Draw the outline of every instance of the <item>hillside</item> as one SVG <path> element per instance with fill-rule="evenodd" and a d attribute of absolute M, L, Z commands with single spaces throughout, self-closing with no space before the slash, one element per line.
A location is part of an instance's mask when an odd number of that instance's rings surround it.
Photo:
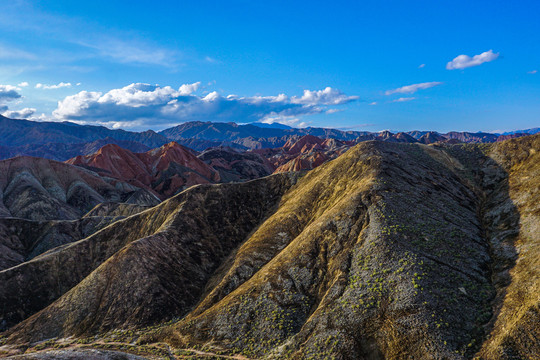
<path fill-rule="evenodd" d="M 51 160 L 29 157 L 19 157 L 0 161 L 0 217 L 14 217 L 32 220 L 73 220 L 79 218 L 97 205 L 104 202 L 124 202 L 142 205 L 156 205 L 159 201 L 155 196 L 142 189 L 117 180 L 102 177 L 91 171 Z"/>
<path fill-rule="evenodd" d="M 138 187 L 147 189 L 163 199 L 167 198 L 193 185 L 251 180 L 272 174 L 274 167 L 260 155 L 253 153 L 242 152 L 229 148 L 211 148 L 199 154 L 175 142 L 171 142 L 160 147 L 141 153 L 136 153 L 112 144 L 107 145 L 90 155 L 76 157 L 65 162 L 93 170 L 103 176 L 109 176 L 129 183 Z"/>
<path fill-rule="evenodd" d="M 282 173 L 249 182 L 194 186 L 154 207 L 115 222 L 77 242 L 65 245 L 0 272 L 0 303 L 5 304 L 0 317 L 9 328 L 2 338 L 4 354 L 40 352 L 44 357 L 49 348 L 65 348 L 64 354 L 76 355 L 91 348 L 135 354 L 150 358 L 213 358 L 321 359 L 473 359 L 520 359 L 540 357 L 539 269 L 540 179 L 540 134 L 492 144 L 430 145 L 366 140 L 300 177 L 297 173 Z M 129 208 L 94 209 L 94 214 L 129 214 Z"/>

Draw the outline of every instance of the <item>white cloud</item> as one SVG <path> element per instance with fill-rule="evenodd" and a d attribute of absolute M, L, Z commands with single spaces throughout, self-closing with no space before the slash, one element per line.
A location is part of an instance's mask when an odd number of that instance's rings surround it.
<path fill-rule="evenodd" d="M 281 117 L 277 116 L 275 117 L 269 117 L 264 119 L 259 122 L 261 123 L 268 124 L 272 124 L 277 123 L 293 127 L 300 127 L 300 128 L 309 126 L 307 122 L 304 122 L 297 118 L 293 117 Z"/>
<path fill-rule="evenodd" d="M 372 102 L 368 104 L 371 105 L 373 106 L 378 104 L 376 103 L 378 102 Z"/>
<path fill-rule="evenodd" d="M 27 82 L 22 82 L 17 85 L 19 87 L 25 87 L 29 86 L 29 83 Z"/>
<path fill-rule="evenodd" d="M 385 94 L 388 95 L 399 93 L 404 94 L 412 94 L 418 91 L 419 90 L 427 89 L 433 87 L 443 84 L 442 82 L 426 82 L 424 83 L 413 84 L 390 90 L 386 91 Z"/>
<path fill-rule="evenodd" d="M 344 110 L 342 109 L 329 109 L 324 113 L 328 114 L 332 114 L 336 113 L 341 112 Z"/>
<path fill-rule="evenodd" d="M 484 63 L 494 61 L 499 57 L 499 53 L 494 53 L 491 49 L 478 55 L 474 55 L 472 58 L 467 55 L 460 55 L 455 58 L 451 61 L 447 63 L 446 68 L 447 70 L 463 69 L 480 65 Z"/>
<path fill-rule="evenodd" d="M 36 112 L 36 108 L 23 108 L 25 109 L 9 111 L 4 111 L 2 114 L 3 116 L 14 119 L 26 119 L 30 117 Z"/>
<path fill-rule="evenodd" d="M 533 71 L 529 71 L 528 74 L 535 74 L 539 71 L 535 70 L 531 70 Z"/>
<path fill-rule="evenodd" d="M 29 118 L 29 120 L 36 121 L 54 121 L 55 119 L 50 116 L 43 113 L 39 114 L 41 115 L 34 115 Z"/>
<path fill-rule="evenodd" d="M 72 87 L 72 84 L 70 83 L 61 82 L 58 84 L 49 85 L 38 83 L 35 86 L 36 89 L 55 89 L 64 88 L 64 87 L 68 88 Z"/>
<path fill-rule="evenodd" d="M 305 90 L 302 97 L 292 97 L 290 102 L 297 104 L 316 105 L 338 105 L 350 102 L 358 99 L 358 96 L 348 96 L 342 93 L 338 90 L 327 86 L 324 90 L 315 91 Z"/>
<path fill-rule="evenodd" d="M 21 89 L 17 87 L 10 85 L 0 85 L 0 102 L 5 102 L 14 100 L 18 99 L 22 97 L 19 92 Z"/>
<path fill-rule="evenodd" d="M 74 95 L 68 96 L 58 103 L 57 109 L 52 113 L 57 120 L 69 120 L 86 124 L 98 124 L 113 127 L 151 127 L 157 129 L 187 121 L 231 121 L 248 123 L 258 121 L 273 121 L 289 124 L 299 124 L 302 116 L 327 112 L 333 110 L 329 105 L 340 105 L 355 100 L 357 96 L 348 96 L 335 89 L 328 88 L 318 91 L 305 91 L 302 97 L 289 97 L 285 95 L 241 97 L 235 95 L 223 96 L 214 91 L 202 96 L 192 94 L 200 88 L 200 83 L 185 84 L 176 89 L 171 87 L 136 83 L 117 89 L 113 89 L 106 93 L 82 91 Z"/>
<path fill-rule="evenodd" d="M 199 89 L 201 85 L 201 82 L 195 82 L 197 83 L 189 84 L 184 84 L 180 86 L 179 91 L 182 95 L 187 95 L 191 94 Z"/>
<path fill-rule="evenodd" d="M 425 64 L 421 64 L 417 67 L 420 68 L 424 68 L 425 66 Z"/>
<path fill-rule="evenodd" d="M 393 102 L 406 102 L 411 101 L 417 99 L 414 97 L 401 97 L 392 101 Z"/>

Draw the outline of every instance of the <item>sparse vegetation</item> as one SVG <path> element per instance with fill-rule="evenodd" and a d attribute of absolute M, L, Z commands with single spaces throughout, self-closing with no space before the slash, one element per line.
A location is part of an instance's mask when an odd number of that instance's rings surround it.
<path fill-rule="evenodd" d="M 68 348 L 104 349 L 157 358 L 243 358 L 288 359 L 427 358 L 461 359 L 478 357 L 492 359 L 535 354 L 539 346 L 531 341 L 538 333 L 538 256 L 538 154 L 540 135 L 495 145 L 433 146 L 371 142 L 362 143 L 331 162 L 314 169 L 299 179 L 284 174 L 252 183 L 193 188 L 154 209 L 113 224 L 100 233 L 109 244 L 120 243 L 93 273 L 46 309 L 8 331 L 0 343 L 15 344 L 36 343 L 28 351 Z M 106 284 L 109 290 L 93 303 L 94 318 L 110 326 L 90 326 L 79 312 L 89 301 L 87 290 Z M 59 332 L 72 340 L 46 338 Z M 122 288 L 121 302 L 110 295 Z M 137 278 L 137 287 L 125 282 Z M 116 269 L 122 269 L 122 276 L 114 276 Z M 116 310 L 128 307 L 129 313 Z M 249 211 L 237 207 L 243 203 Z M 97 245 L 90 250 L 98 253 Z M 525 332 L 534 337 L 520 336 Z"/>

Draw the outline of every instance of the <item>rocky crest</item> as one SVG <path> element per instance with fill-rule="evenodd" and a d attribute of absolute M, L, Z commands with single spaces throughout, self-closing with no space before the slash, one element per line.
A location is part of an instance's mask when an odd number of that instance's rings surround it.
<path fill-rule="evenodd" d="M 163 199 L 173 195 L 180 190 L 196 184 L 219 182 L 219 174 L 196 156 L 192 151 L 174 142 L 162 146 L 144 153 L 135 153 L 113 144 L 107 145 L 92 155 L 80 156 L 66 161 L 66 163 L 92 169 L 104 176 L 110 176 L 130 183 L 136 186 L 148 189 L 154 192 Z"/>

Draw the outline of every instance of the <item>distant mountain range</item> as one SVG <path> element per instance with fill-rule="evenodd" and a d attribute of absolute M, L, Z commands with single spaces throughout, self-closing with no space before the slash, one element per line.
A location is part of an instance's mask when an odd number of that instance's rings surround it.
<path fill-rule="evenodd" d="M 10 119 L 0 115 L 0 145 L 7 146 L 20 146 L 59 143 L 69 144 L 84 143 L 107 138 L 111 138 L 116 140 L 133 141 L 143 144 L 149 147 L 158 147 L 169 141 L 162 136 L 151 130 L 140 132 L 132 132 L 119 129 L 113 130 L 100 126 L 80 125 L 69 122 L 38 122 L 26 120 Z"/>
<path fill-rule="evenodd" d="M 521 133 L 532 135 L 540 132 L 540 127 L 536 127 L 536 128 L 527 129 L 523 130 L 518 130 L 507 132 L 502 133 L 502 135 L 509 135 Z"/>
<path fill-rule="evenodd" d="M 157 132 L 150 130 L 142 132 L 135 132 L 118 129 L 114 130 L 100 126 L 80 125 L 69 122 L 40 122 L 12 119 L 0 116 L 0 160 L 21 155 L 41 157 L 62 161 L 80 155 L 90 155 L 106 144 L 114 144 L 134 152 L 144 152 L 173 141 L 197 151 L 203 151 L 209 148 L 223 146 L 242 150 L 272 148 L 280 148 L 290 141 L 296 141 L 307 134 L 323 139 L 357 142 L 375 139 L 394 142 L 410 142 L 431 143 L 443 141 L 474 143 L 489 143 L 539 132 L 540 128 L 529 129 L 501 134 L 478 132 L 451 132 L 444 134 L 431 131 L 415 131 L 392 133 L 388 131 L 377 132 L 357 131 L 346 131 L 335 129 L 310 127 L 304 128 L 293 128 L 279 124 L 247 124 L 203 122 L 189 122 Z"/>

